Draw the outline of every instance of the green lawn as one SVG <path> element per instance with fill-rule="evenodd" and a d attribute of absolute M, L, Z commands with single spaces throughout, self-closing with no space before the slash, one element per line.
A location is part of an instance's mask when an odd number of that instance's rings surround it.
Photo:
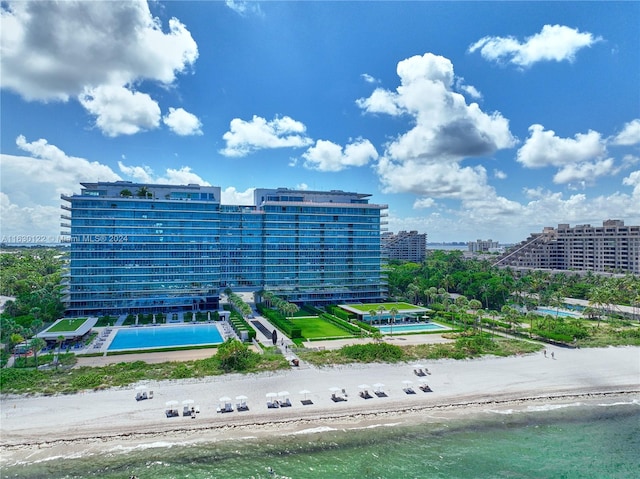
<path fill-rule="evenodd" d="M 78 319 L 64 319 L 55 324 L 46 331 L 48 332 L 71 332 L 75 331 L 83 324 L 87 321 L 87 318 L 82 318 Z"/>
<path fill-rule="evenodd" d="M 350 333 L 329 322 L 319 318 L 320 317 L 306 317 L 302 318 L 294 318 L 289 320 L 302 329 L 302 336 L 306 339 L 339 337 L 352 336 Z"/>
<path fill-rule="evenodd" d="M 372 310 L 378 311 L 381 305 L 386 311 L 388 311 L 393 308 L 397 309 L 398 311 L 407 310 L 418 310 L 420 307 L 404 302 L 398 303 L 380 303 L 358 304 L 349 304 L 348 306 L 363 312 L 364 313 L 368 313 Z"/>

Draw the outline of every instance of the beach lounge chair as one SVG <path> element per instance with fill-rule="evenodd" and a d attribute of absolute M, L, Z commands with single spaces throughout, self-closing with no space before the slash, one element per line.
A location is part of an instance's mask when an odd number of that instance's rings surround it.
<path fill-rule="evenodd" d="M 191 409 L 187 406 L 186 405 L 183 409 L 183 416 L 191 416 L 192 414 L 192 413 Z"/>
<path fill-rule="evenodd" d="M 279 405 L 277 401 L 267 401 L 267 407 L 270 408 L 279 408 Z"/>
<path fill-rule="evenodd" d="M 411 387 L 407 387 L 403 389 L 405 393 L 409 395 L 414 394 L 416 394 L 415 390 Z"/>
<path fill-rule="evenodd" d="M 432 392 L 432 389 L 426 384 L 422 385 L 421 384 L 420 388 L 423 392 L 427 393 L 428 392 Z"/>

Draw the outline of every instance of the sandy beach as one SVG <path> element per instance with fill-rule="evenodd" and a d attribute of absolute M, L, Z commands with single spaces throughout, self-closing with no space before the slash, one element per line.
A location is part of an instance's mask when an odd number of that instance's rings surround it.
<path fill-rule="evenodd" d="M 142 383 L 155 394 L 152 400 L 135 401 L 136 386 L 70 395 L 29 397 L 7 396 L 2 398 L 0 430 L 1 465 L 37 461 L 52 457 L 86 455 L 113 448 L 149 447 L 160 442 L 178 443 L 284 435 L 333 428 L 353 428 L 376 424 L 399 424 L 493 409 L 521 407 L 554 403 L 618 397 L 626 401 L 640 401 L 640 348 L 634 347 L 578 349 L 547 348 L 547 358 L 541 353 L 505 358 L 489 357 L 464 361 L 446 360 L 422 362 L 431 374 L 421 378 L 415 375 L 412 363 L 355 365 L 325 368 L 303 367 L 280 372 L 243 375 L 236 374 L 202 379 Z M 165 417 L 166 401 L 177 401 L 182 412 L 182 401 L 190 399 L 201 411 L 194 417 Z M 221 397 L 230 396 L 235 409 L 236 396 L 245 396 L 249 411 L 217 412 Z M 288 392 L 292 407 L 267 409 L 267 394 Z M 360 398 L 361 385 L 369 385 L 372 394 L 378 382 L 388 397 Z M 347 391 L 346 401 L 333 402 L 331 388 Z M 418 388 L 425 381 L 433 391 L 425 393 Z M 402 389 L 411 385 L 417 394 L 407 394 Z M 310 399 L 313 404 L 303 405 L 301 399 Z"/>

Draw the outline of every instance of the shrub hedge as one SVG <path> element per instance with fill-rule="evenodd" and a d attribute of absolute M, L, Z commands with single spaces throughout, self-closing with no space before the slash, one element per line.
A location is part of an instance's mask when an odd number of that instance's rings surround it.
<path fill-rule="evenodd" d="M 302 331 L 300 327 L 296 326 L 284 317 L 280 312 L 267 308 L 260 304 L 256 306 L 261 315 L 265 317 L 275 326 L 291 339 L 302 338 Z"/>

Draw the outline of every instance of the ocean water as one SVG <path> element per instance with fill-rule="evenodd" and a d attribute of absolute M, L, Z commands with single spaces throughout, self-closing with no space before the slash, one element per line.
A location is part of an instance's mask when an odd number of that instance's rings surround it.
<path fill-rule="evenodd" d="M 640 401 L 610 404 L 575 404 L 537 407 L 519 406 L 520 410 L 484 411 L 471 418 L 444 420 L 406 426 L 384 426 L 353 430 L 333 430 L 258 440 L 252 439 L 221 441 L 209 444 L 169 445 L 124 451 L 110 449 L 106 443 L 104 454 L 88 458 L 54 459 L 34 464 L 2 468 L 2 478 L 126 478 L 134 475 L 141 479 L 159 479 L 290 478 L 294 479 L 375 478 L 401 479 L 418 478 L 581 478 L 637 478 L 640 470 Z"/>

